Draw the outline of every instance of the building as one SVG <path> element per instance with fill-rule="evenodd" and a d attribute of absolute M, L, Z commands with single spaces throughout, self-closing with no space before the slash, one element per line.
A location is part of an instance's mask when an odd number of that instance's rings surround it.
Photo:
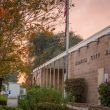
<path fill-rule="evenodd" d="M 9 82 L 7 83 L 3 83 L 4 88 L 5 89 L 1 91 L 1 94 L 5 96 L 7 96 L 7 105 L 10 106 L 18 106 L 18 98 L 23 95 L 26 95 L 26 88 L 22 88 L 20 85 L 20 84 L 13 82 Z"/>
<path fill-rule="evenodd" d="M 81 42 L 75 46 L 69 49 L 68 62 L 69 63 L 68 67 L 69 75 L 68 73 L 68 78 L 85 78 L 86 81 L 88 86 L 87 101 L 88 103 L 93 104 L 98 104 L 98 87 L 102 82 L 110 80 L 110 25 L 99 32 L 95 34 L 87 39 Z M 34 69 L 32 74 L 33 76 L 33 84 L 38 84 L 45 87 L 52 86 L 58 89 L 63 90 L 64 86 L 65 74 L 66 56 L 66 52 L 64 52 L 49 61 L 38 67 Z"/>

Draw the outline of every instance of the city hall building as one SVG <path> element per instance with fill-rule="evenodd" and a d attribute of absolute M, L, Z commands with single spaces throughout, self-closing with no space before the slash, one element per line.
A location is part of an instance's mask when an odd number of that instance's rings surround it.
<path fill-rule="evenodd" d="M 98 104 L 98 97 L 99 99 L 98 90 L 98 86 L 102 83 L 106 81 L 110 81 L 110 25 L 99 32 L 95 34 L 87 39 L 81 42 L 73 47 L 69 49 L 68 62 L 68 77 L 69 79 L 74 78 L 83 78 L 86 80 L 88 88 L 87 97 L 87 103 L 92 104 Z M 32 84 L 39 85 L 45 87 L 51 86 L 55 87 L 55 88 L 63 91 L 64 87 L 66 63 L 66 52 L 64 52 L 49 61 L 38 67 L 34 69 L 32 74 L 33 78 L 32 82 L 34 83 Z"/>

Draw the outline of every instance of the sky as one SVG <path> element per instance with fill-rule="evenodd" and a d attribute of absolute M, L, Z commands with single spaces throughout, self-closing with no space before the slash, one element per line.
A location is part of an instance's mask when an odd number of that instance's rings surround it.
<path fill-rule="evenodd" d="M 70 10 L 70 31 L 74 31 L 77 35 L 78 34 L 85 39 L 89 37 L 95 33 L 108 26 L 109 24 L 110 26 L 110 0 L 72 0 L 72 1 L 75 5 L 75 7 Z M 58 29 L 57 27 L 57 30 L 61 31 L 61 27 L 60 25 Z M 64 31 L 64 25 L 62 25 L 62 31 Z"/>

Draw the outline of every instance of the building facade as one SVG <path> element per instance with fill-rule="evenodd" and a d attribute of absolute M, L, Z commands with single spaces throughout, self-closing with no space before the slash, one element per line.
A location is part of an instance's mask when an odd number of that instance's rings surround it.
<path fill-rule="evenodd" d="M 87 97 L 87 102 L 91 104 L 98 104 L 98 97 L 99 99 L 98 90 L 98 86 L 102 83 L 106 81 L 110 81 L 110 25 L 99 32 L 95 34 L 89 38 L 81 42 L 75 46 L 69 49 L 68 62 L 68 77 L 69 79 L 74 78 L 83 78 L 86 80 L 88 88 Z M 66 52 L 65 52 L 61 54 L 42 65 L 41 66 L 34 69 L 32 74 L 33 76 L 33 84 L 38 84 L 45 87 L 51 86 L 63 91 L 64 87 L 66 64 Z"/>

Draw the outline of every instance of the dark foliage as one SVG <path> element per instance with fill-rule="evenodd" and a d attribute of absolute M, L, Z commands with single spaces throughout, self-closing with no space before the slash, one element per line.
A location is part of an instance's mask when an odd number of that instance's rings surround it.
<path fill-rule="evenodd" d="M 17 107 L 10 107 L 4 106 L 0 106 L 0 110 L 23 110 Z"/>
<path fill-rule="evenodd" d="M 102 83 L 99 87 L 99 92 L 101 103 L 101 104 L 105 106 L 109 106 L 110 108 L 110 82 L 106 83 Z"/>
<path fill-rule="evenodd" d="M 4 96 L 0 95 L 0 105 L 6 105 L 7 103 L 7 98 Z"/>
<path fill-rule="evenodd" d="M 74 79 L 70 79 L 66 80 L 65 85 L 66 83 L 66 87 L 65 88 L 67 93 L 73 95 L 71 96 L 75 96 L 74 97 L 75 102 L 82 103 L 86 102 L 86 96 L 87 88 L 86 84 L 85 79 L 81 78 L 78 78 Z"/>
<path fill-rule="evenodd" d="M 3 78 L 0 77 L 0 91 L 1 93 L 2 84 Z"/>
<path fill-rule="evenodd" d="M 48 109 L 49 110 L 51 110 L 52 105 L 53 107 L 55 106 L 56 108 L 58 104 L 58 108 L 63 102 L 63 99 L 60 93 L 54 89 L 50 88 L 40 88 L 36 87 L 38 88 L 34 87 L 36 88 L 29 89 L 29 91 L 28 91 L 26 96 L 22 96 L 19 100 L 19 107 L 23 109 L 24 110 L 37 110 L 36 108 L 39 107 L 39 108 L 38 110 L 44 110 L 44 108 L 47 107 L 45 110 L 47 110 L 48 107 Z M 49 103 L 49 105 L 47 104 L 45 103 Z M 60 110 L 59 108 L 58 110 Z"/>
<path fill-rule="evenodd" d="M 65 51 L 65 34 L 63 33 L 59 33 L 55 35 L 51 34 L 53 35 L 48 35 L 44 33 L 38 33 L 34 35 L 30 40 L 30 44 L 33 48 L 31 52 L 30 53 L 30 58 L 33 58 L 34 56 L 34 61 L 32 63 L 34 69 L 35 67 L 40 65 L 51 59 L 64 51 Z M 81 41 L 83 40 L 79 37 L 81 36 L 76 35 L 72 32 L 70 32 L 70 47 L 74 46 L 75 45 Z"/>

